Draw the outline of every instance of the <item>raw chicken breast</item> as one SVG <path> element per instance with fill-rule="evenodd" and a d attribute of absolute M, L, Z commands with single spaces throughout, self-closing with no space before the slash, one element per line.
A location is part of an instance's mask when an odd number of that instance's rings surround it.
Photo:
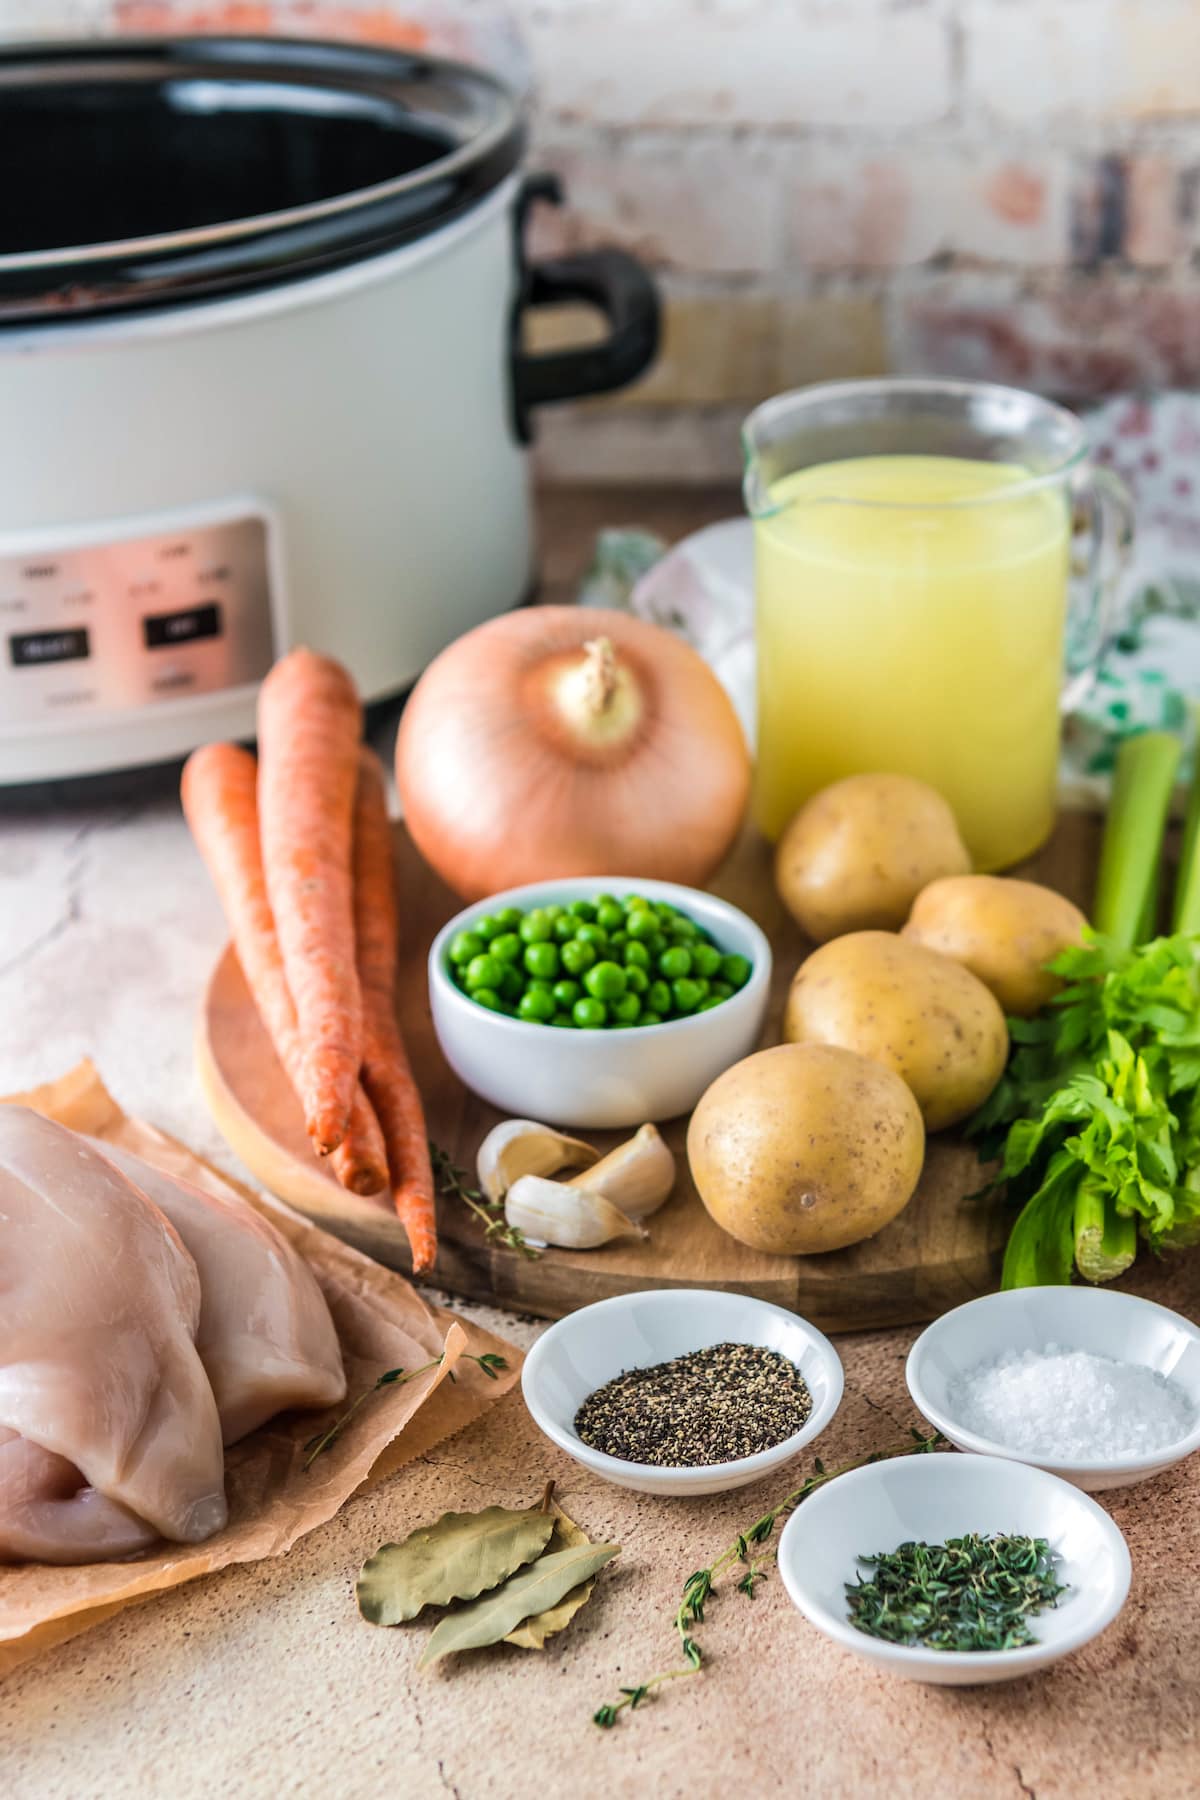
<path fill-rule="evenodd" d="M 194 1344 L 201 1306 L 199 1277 L 192 1259 L 161 1212 L 84 1139 L 25 1108 L 0 1105 L 0 1559 L 79 1563 L 129 1553 L 156 1535 L 183 1542 L 202 1541 L 226 1521 L 221 1427 L 211 1387 Z"/>
<path fill-rule="evenodd" d="M 95 1146 L 168 1217 L 194 1260 L 200 1277 L 201 1307 L 196 1346 L 215 1395 L 225 1443 L 233 1443 L 281 1411 L 294 1407 L 323 1408 L 344 1398 L 346 1383 L 335 1327 L 317 1281 L 307 1264 L 272 1224 L 231 1190 L 221 1198 L 181 1179 L 164 1174 L 129 1151 L 104 1143 Z"/>

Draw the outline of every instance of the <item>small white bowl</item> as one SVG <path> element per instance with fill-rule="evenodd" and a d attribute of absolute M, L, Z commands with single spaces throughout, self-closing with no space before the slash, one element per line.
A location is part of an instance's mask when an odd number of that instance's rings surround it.
<path fill-rule="evenodd" d="M 1121 1532 L 1098 1504 L 1069 1483 L 1021 1463 L 941 1452 L 869 1465 L 832 1481 L 801 1505 L 784 1528 L 778 1547 L 778 1566 L 788 1594 L 800 1612 L 825 1635 L 869 1661 L 911 1680 L 957 1686 L 1011 1680 L 1048 1665 L 1094 1638 L 1116 1618 L 1128 1593 L 1131 1571 L 1129 1552 Z M 862 1555 L 887 1553 L 912 1540 L 938 1544 L 970 1532 L 1044 1537 L 1055 1555 L 1058 1578 L 1069 1586 L 1057 1605 L 1033 1616 L 1029 1626 L 1038 1641 L 1028 1647 L 996 1652 L 945 1652 L 887 1642 L 862 1632 L 850 1622 L 845 1587 L 867 1573 L 856 1560 Z"/>
<path fill-rule="evenodd" d="M 1010 1290 L 979 1298 L 953 1309 L 927 1328 L 914 1343 L 905 1367 L 909 1391 L 920 1412 L 958 1448 L 1041 1467 L 1088 1491 L 1097 1491 L 1129 1485 L 1154 1475 L 1200 1448 L 1200 1329 L 1175 1312 L 1142 1298 L 1104 1288 L 1051 1286 Z M 1189 1397 L 1196 1416 L 1192 1431 L 1166 1448 L 1143 1456 L 1129 1454 L 1103 1461 L 1049 1457 L 983 1437 L 962 1425 L 955 1415 L 952 1394 L 954 1381 L 980 1364 L 1009 1351 L 1041 1350 L 1051 1343 L 1065 1350 L 1080 1350 L 1153 1369 L 1177 1382 Z"/>
<path fill-rule="evenodd" d="M 581 1308 L 558 1321 L 534 1345 L 523 1366 L 522 1385 L 526 1406 L 542 1432 L 586 1469 L 622 1487 L 653 1494 L 687 1496 L 719 1492 L 752 1483 L 792 1460 L 830 1424 L 842 1397 L 843 1373 L 838 1355 L 826 1337 L 804 1319 L 770 1303 L 736 1293 L 676 1287 L 622 1295 Z M 716 1465 L 667 1468 L 627 1461 L 585 1446 L 574 1429 L 577 1409 L 592 1392 L 630 1368 L 651 1366 L 722 1341 L 765 1346 L 789 1358 L 800 1369 L 814 1402 L 804 1428 L 762 1453 Z"/>
<path fill-rule="evenodd" d="M 459 913 L 438 933 L 429 954 L 429 983 L 433 1021 L 446 1060 L 465 1085 L 506 1114 L 585 1128 L 618 1128 L 671 1118 L 691 1110 L 713 1079 L 756 1048 L 765 1019 L 771 972 L 771 951 L 763 931 L 739 909 L 705 892 L 665 882 L 610 877 L 553 880 L 504 891 Z M 550 903 L 592 898 L 606 891 L 618 897 L 633 892 L 677 906 L 708 932 L 723 952 L 745 955 L 753 968 L 747 984 L 716 1008 L 655 1026 L 576 1031 L 527 1022 L 489 1011 L 466 997 L 448 973 L 447 950 L 453 936 L 487 913 L 512 905 L 527 910 Z"/>

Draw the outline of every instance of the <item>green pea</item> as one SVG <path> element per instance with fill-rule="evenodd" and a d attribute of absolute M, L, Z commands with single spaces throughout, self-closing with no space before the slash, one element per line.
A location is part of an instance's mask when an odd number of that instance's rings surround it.
<path fill-rule="evenodd" d="M 610 1015 L 614 1023 L 624 1026 L 632 1025 L 636 1022 L 641 1010 L 640 998 L 634 993 L 628 992 L 609 1006 Z"/>
<path fill-rule="evenodd" d="M 730 998 L 734 990 L 730 984 L 723 980 L 713 980 L 710 985 L 710 997 L 720 1000 Z"/>
<path fill-rule="evenodd" d="M 625 911 L 617 901 L 607 898 L 597 905 L 596 914 L 596 922 L 607 931 L 614 931 L 622 928 L 625 922 Z"/>
<path fill-rule="evenodd" d="M 697 1013 L 703 1012 L 714 1008 L 722 1004 L 721 997 L 710 996 L 702 1000 L 696 1008 Z"/>
<path fill-rule="evenodd" d="M 580 899 L 570 903 L 568 910 L 577 920 L 592 921 L 596 918 L 596 907 L 592 902 L 586 899 Z"/>
<path fill-rule="evenodd" d="M 471 998 L 478 1004 L 490 1010 L 500 1012 L 505 1010 L 504 1003 L 498 993 L 491 988 L 481 987 L 472 991 Z"/>
<path fill-rule="evenodd" d="M 690 952 L 682 946 L 674 946 L 660 955 L 658 966 L 662 975 L 671 980 L 689 976 L 692 968 L 692 960 Z"/>
<path fill-rule="evenodd" d="M 668 922 L 676 916 L 676 909 L 672 904 L 664 901 L 652 902 L 653 909 L 659 919 Z"/>
<path fill-rule="evenodd" d="M 694 972 L 704 978 L 711 978 L 717 975 L 721 964 L 721 954 L 714 945 L 704 942 L 696 944 L 692 952 Z"/>
<path fill-rule="evenodd" d="M 664 1016 L 670 1011 L 672 1001 L 671 990 L 663 979 L 652 981 L 645 995 L 644 1005 L 650 1010 Z"/>
<path fill-rule="evenodd" d="M 668 947 L 669 941 L 662 929 L 656 929 L 651 936 L 644 940 L 652 958 L 658 958 Z"/>
<path fill-rule="evenodd" d="M 632 914 L 636 912 L 652 911 L 651 903 L 646 897 L 632 892 L 624 897 L 624 906 L 627 914 Z"/>
<path fill-rule="evenodd" d="M 574 1028 L 574 1021 L 569 1012 L 556 1012 L 549 1022 L 553 1026 L 559 1028 Z"/>
<path fill-rule="evenodd" d="M 559 950 L 553 943 L 544 941 L 534 941 L 527 946 L 524 955 L 525 967 L 531 976 L 550 981 L 559 973 Z"/>
<path fill-rule="evenodd" d="M 562 966 L 571 976 L 581 976 L 596 962 L 596 949 L 592 944 L 577 937 L 563 945 L 560 953 Z"/>
<path fill-rule="evenodd" d="M 475 921 L 472 928 L 487 944 L 506 929 L 499 919 L 491 915 L 486 915 Z"/>
<path fill-rule="evenodd" d="M 549 940 L 553 934 L 553 920 L 544 909 L 535 909 L 524 917 L 520 923 L 519 934 L 524 943 L 528 945 Z"/>
<path fill-rule="evenodd" d="M 608 940 L 608 935 L 606 930 L 598 924 L 585 922 L 577 928 L 574 941 L 587 944 L 596 949 L 601 949 L 607 946 Z"/>
<path fill-rule="evenodd" d="M 691 942 L 699 938 L 700 930 L 696 923 L 684 914 L 679 913 L 670 922 L 668 929 L 671 936 L 675 939 Z"/>
<path fill-rule="evenodd" d="M 577 981 L 570 979 L 560 979 L 555 981 L 551 990 L 558 1007 L 562 1009 L 569 1009 L 580 996 L 581 990 L 580 985 Z"/>
<path fill-rule="evenodd" d="M 518 1017 L 529 1022 L 543 1023 L 553 1018 L 556 1008 L 553 995 L 549 990 L 530 987 L 520 999 L 517 1009 Z"/>
<path fill-rule="evenodd" d="M 553 920 L 553 938 L 560 943 L 565 943 L 573 938 L 578 922 L 569 914 L 564 912 Z"/>
<path fill-rule="evenodd" d="M 553 922 L 564 916 L 566 911 L 565 907 L 561 903 L 552 902 L 544 905 L 540 910 Z"/>
<path fill-rule="evenodd" d="M 583 977 L 584 987 L 592 998 L 606 1002 L 619 1000 L 626 991 L 626 975 L 624 970 L 613 961 L 603 961 L 595 964 Z"/>
<path fill-rule="evenodd" d="M 494 916 L 507 931 L 514 931 L 518 929 L 523 915 L 521 909 L 515 906 L 511 906 L 498 910 Z"/>
<path fill-rule="evenodd" d="M 636 1023 L 642 1027 L 663 1023 L 662 1016 L 657 1012 L 650 1009 L 643 1009 Z"/>
<path fill-rule="evenodd" d="M 447 954 L 452 964 L 466 964 L 485 950 L 485 941 L 476 931 L 464 930 L 455 934 L 450 943 Z"/>
<path fill-rule="evenodd" d="M 607 1007 L 599 998 L 584 996 L 575 1002 L 572 1008 L 572 1018 L 577 1026 L 584 1029 L 599 1029 L 607 1023 Z"/>
<path fill-rule="evenodd" d="M 515 963 L 520 959 L 523 947 L 522 940 L 516 932 L 505 932 L 493 939 L 488 949 L 490 954 L 503 963 Z"/>
<path fill-rule="evenodd" d="M 514 1002 L 519 1000 L 525 987 L 524 977 L 520 969 L 510 963 L 502 966 L 502 973 L 499 991 L 504 1000 Z"/>
<path fill-rule="evenodd" d="M 619 954 L 623 957 L 623 952 L 628 943 L 628 934 L 623 930 L 618 930 L 610 933 L 609 950 Z"/>
<path fill-rule="evenodd" d="M 694 976 L 692 979 L 694 985 L 699 992 L 700 998 L 704 999 L 709 997 L 711 985 L 707 978 L 700 976 Z"/>
<path fill-rule="evenodd" d="M 639 995 L 644 995 L 650 986 L 650 977 L 646 970 L 635 965 L 626 967 L 625 973 L 627 989 L 631 992 Z"/>
<path fill-rule="evenodd" d="M 702 998 L 696 982 L 686 978 L 673 980 L 671 987 L 675 1010 L 681 1014 L 687 1014 L 694 1011 Z"/>
<path fill-rule="evenodd" d="M 475 956 L 467 966 L 465 973 L 465 982 L 468 989 L 473 992 L 480 988 L 495 990 L 499 988 L 503 975 L 503 965 L 490 955 L 485 953 Z"/>
<path fill-rule="evenodd" d="M 736 990 L 745 985 L 751 975 L 751 964 L 747 958 L 739 954 L 728 954 L 721 957 L 720 971 L 722 979 Z"/>
<path fill-rule="evenodd" d="M 630 938 L 639 941 L 648 940 L 660 929 L 656 915 L 648 908 L 639 908 L 628 915 L 626 922 L 626 929 Z"/>
<path fill-rule="evenodd" d="M 623 945 L 623 960 L 627 968 L 637 967 L 644 970 L 649 968 L 651 959 L 649 951 L 645 944 L 634 939 L 630 939 Z"/>

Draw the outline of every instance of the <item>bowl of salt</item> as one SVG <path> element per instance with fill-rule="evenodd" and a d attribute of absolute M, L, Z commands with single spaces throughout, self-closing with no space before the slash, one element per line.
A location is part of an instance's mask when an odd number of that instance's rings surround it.
<path fill-rule="evenodd" d="M 958 1449 L 1024 1462 L 1045 1469 L 1090 1492 L 1125 1486 L 1157 1474 L 1200 1448 L 1200 1329 L 1179 1314 L 1140 1297 L 1100 1288 L 1058 1286 L 1009 1290 L 967 1302 L 930 1325 L 914 1343 L 906 1365 L 907 1385 L 918 1410 Z"/>

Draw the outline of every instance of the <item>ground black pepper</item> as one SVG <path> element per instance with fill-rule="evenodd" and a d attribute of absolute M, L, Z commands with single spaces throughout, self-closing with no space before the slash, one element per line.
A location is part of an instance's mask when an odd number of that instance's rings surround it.
<path fill-rule="evenodd" d="M 663 1467 L 708 1466 L 759 1453 L 772 1447 L 802 1428 L 812 1412 L 812 1396 L 798 1368 L 781 1353 L 761 1346 L 724 1342 L 656 1365 L 628 1370 L 592 1393 L 576 1412 L 575 1428 L 585 1445 L 625 1460 Z"/>

